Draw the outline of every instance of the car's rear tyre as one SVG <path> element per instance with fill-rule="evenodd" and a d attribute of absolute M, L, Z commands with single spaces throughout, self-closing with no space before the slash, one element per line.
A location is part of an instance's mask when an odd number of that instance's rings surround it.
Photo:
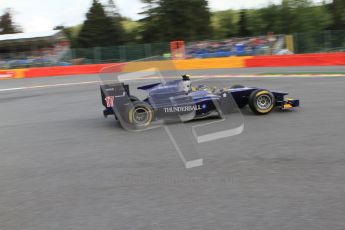
<path fill-rule="evenodd" d="M 140 101 L 134 101 L 133 103 L 128 106 L 126 113 L 127 117 L 127 121 L 131 128 L 138 129 L 143 129 L 149 127 L 153 119 L 153 111 L 150 105 L 144 102 Z"/>
<path fill-rule="evenodd" d="M 140 100 L 138 97 L 134 96 L 131 95 L 129 98 L 132 103 L 137 101 L 141 101 Z M 115 119 L 118 120 L 117 116 L 116 115 L 115 113 Z"/>
<path fill-rule="evenodd" d="M 274 109 L 275 105 L 275 98 L 273 94 L 270 91 L 266 90 L 259 89 L 252 92 L 249 98 L 249 99 L 248 103 L 251 110 L 256 114 L 260 115 L 264 115 L 269 113 Z"/>

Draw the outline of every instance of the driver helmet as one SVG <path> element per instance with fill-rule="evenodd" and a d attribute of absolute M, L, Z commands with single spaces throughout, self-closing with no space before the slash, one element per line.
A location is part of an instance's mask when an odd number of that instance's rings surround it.
<path fill-rule="evenodd" d="M 187 93 L 191 91 L 191 84 L 190 75 L 182 75 L 183 82 L 182 80 L 183 86 L 183 90 Z"/>

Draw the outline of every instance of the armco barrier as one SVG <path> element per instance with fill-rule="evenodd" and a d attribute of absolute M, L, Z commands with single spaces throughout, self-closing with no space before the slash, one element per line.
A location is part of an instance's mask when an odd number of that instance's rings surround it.
<path fill-rule="evenodd" d="M 341 52 L 339 53 L 330 53 L 310 54 L 288 55 L 264 56 L 259 56 L 250 58 L 245 60 L 245 67 L 280 67 L 303 66 L 326 66 L 341 65 L 345 65 L 345 52 Z"/>
<path fill-rule="evenodd" d="M 132 72 L 145 70 L 154 68 L 164 71 L 174 70 L 177 67 L 175 67 L 173 62 L 171 61 L 147 61 L 143 62 L 130 62 L 123 65 L 122 71 L 125 72 Z"/>
<path fill-rule="evenodd" d="M 24 76 L 26 69 L 14 69 L 12 70 L 0 70 L 0 79 L 6 79 L 19 78 L 23 78 L 26 76 Z"/>
<path fill-rule="evenodd" d="M 131 72 L 148 69 L 153 68 L 157 68 L 162 71 L 171 70 L 191 70 L 210 69 L 233 68 L 241 68 L 245 67 L 245 60 L 253 57 L 227 57 L 225 58 L 220 58 L 198 59 L 179 60 L 169 61 L 158 61 L 136 62 L 131 62 L 124 65 L 123 72 Z"/>
<path fill-rule="evenodd" d="M 31 68 L 26 70 L 25 73 L 25 78 L 45 77 L 52 76 L 60 76 L 71 75 L 92 74 L 96 74 L 100 72 L 103 68 L 111 66 L 117 66 L 115 65 L 118 64 L 118 71 L 122 70 L 121 69 L 121 65 L 120 63 L 116 63 L 117 64 L 106 64 L 82 65 L 75 66 L 55 67 L 51 67 Z"/>
<path fill-rule="evenodd" d="M 15 74 L 16 73 L 12 70 L 0 70 L 0 79 L 7 79 L 14 78 Z"/>
<path fill-rule="evenodd" d="M 241 68 L 245 67 L 245 61 L 252 58 L 252 57 L 248 56 L 246 57 L 235 57 L 217 58 L 201 59 L 179 60 L 174 61 L 175 67 L 179 70 L 185 70 L 204 69 L 212 69 L 233 68 Z"/>
<path fill-rule="evenodd" d="M 106 67 L 112 67 L 111 71 L 131 72 L 154 68 L 164 71 L 169 70 L 191 70 L 210 69 L 233 68 L 256 67 L 279 67 L 302 66 L 320 66 L 345 65 L 345 52 L 341 52 L 337 53 L 310 54 L 292 55 L 267 56 L 245 57 L 233 57 L 221 58 L 199 59 L 180 60 L 168 61 L 153 61 L 141 62 L 119 63 L 101 64 L 85 65 L 61 67 L 48 67 L 12 70 L 0 70 L 0 79 L 17 78 L 29 78 L 55 76 L 77 75 L 88 74 L 96 74 Z"/>

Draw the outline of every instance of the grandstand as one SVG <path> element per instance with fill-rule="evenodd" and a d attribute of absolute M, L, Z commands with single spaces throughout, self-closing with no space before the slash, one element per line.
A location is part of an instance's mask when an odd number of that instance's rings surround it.
<path fill-rule="evenodd" d="M 23 33 L 0 35 L 0 69 L 17 68 L 23 68 L 31 66 L 42 67 L 40 66 L 45 66 L 68 65 L 68 63 L 62 61 L 65 55 L 69 53 L 70 47 L 69 42 L 62 31 L 56 30 L 51 31 L 31 33 Z"/>
<path fill-rule="evenodd" d="M 210 41 L 206 41 L 192 42 L 187 44 L 186 49 L 186 58 L 208 58 L 217 57 L 240 56 L 270 55 L 284 54 L 285 48 L 285 35 L 272 35 L 270 36 L 264 36 L 241 38 L 232 38 L 224 40 Z"/>

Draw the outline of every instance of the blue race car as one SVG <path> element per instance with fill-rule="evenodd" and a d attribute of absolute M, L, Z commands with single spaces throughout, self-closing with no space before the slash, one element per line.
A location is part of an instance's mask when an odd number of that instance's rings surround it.
<path fill-rule="evenodd" d="M 104 116 L 115 115 L 115 118 L 120 121 L 122 125 L 127 125 L 134 129 L 141 129 L 146 128 L 151 125 L 153 121 L 168 121 L 177 119 L 181 121 L 181 117 L 188 117 L 182 121 L 206 118 L 214 115 L 221 117 L 226 114 L 233 112 L 238 108 L 242 108 L 248 105 L 255 114 L 262 115 L 268 114 L 276 107 L 284 110 L 299 106 L 299 100 L 285 98 L 288 93 L 273 91 L 252 87 L 245 87 L 240 85 L 236 85 L 229 88 L 210 88 L 204 85 L 193 87 L 189 75 L 183 75 L 182 79 L 170 81 L 165 83 L 157 83 L 138 87 L 138 89 L 147 91 L 148 97 L 142 101 L 129 93 L 129 86 L 123 83 L 119 83 L 106 85 L 101 85 L 102 102 L 105 108 L 103 112 Z"/>

